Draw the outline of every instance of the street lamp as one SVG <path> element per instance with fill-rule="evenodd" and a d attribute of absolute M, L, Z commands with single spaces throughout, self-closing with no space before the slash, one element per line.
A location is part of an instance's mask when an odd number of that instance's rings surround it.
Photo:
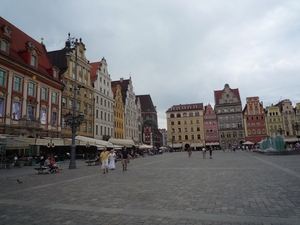
<path fill-rule="evenodd" d="M 78 116 L 76 116 L 76 111 L 77 103 L 76 99 L 77 91 L 83 86 L 77 86 L 77 63 L 78 59 L 77 54 L 77 50 L 78 40 L 70 37 L 70 33 L 67 35 L 69 36 L 67 41 L 66 42 L 66 47 L 68 51 L 66 55 L 67 58 L 71 57 L 70 56 L 70 51 L 75 50 L 75 69 L 74 74 L 75 72 L 74 81 L 73 111 L 73 115 L 71 112 L 67 113 L 64 117 L 66 124 L 69 125 L 72 130 L 72 140 L 71 149 L 70 160 L 69 169 L 75 169 L 76 167 L 75 159 L 76 153 L 75 137 L 77 128 L 78 128 L 83 121 L 84 119 L 84 114 L 82 113 L 78 114 Z"/>
<path fill-rule="evenodd" d="M 298 132 L 300 129 L 300 123 L 299 125 L 297 121 L 296 123 L 292 125 L 293 130 L 297 131 L 296 132 L 296 135 L 298 139 L 299 142 L 300 135 L 299 137 Z"/>

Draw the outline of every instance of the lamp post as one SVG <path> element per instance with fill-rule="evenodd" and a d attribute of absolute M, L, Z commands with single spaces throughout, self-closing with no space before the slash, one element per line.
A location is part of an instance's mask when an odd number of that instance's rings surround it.
<path fill-rule="evenodd" d="M 297 131 L 296 132 L 296 135 L 298 139 L 299 142 L 300 135 L 299 137 L 298 132 L 300 129 L 300 123 L 299 125 L 297 121 L 296 123 L 292 125 L 293 130 Z"/>
<path fill-rule="evenodd" d="M 172 142 L 172 153 L 174 151 L 173 146 L 174 140 L 174 136 L 173 138 L 174 131 L 172 127 L 171 130 L 171 136 L 172 140 L 171 138 Z"/>
<path fill-rule="evenodd" d="M 76 111 L 77 103 L 76 99 L 77 91 L 81 89 L 79 88 L 82 86 L 77 87 L 77 63 L 78 59 L 77 54 L 77 50 L 78 40 L 70 37 L 70 33 L 67 35 L 69 36 L 67 41 L 66 42 L 66 48 L 69 50 L 66 55 L 68 59 L 70 56 L 70 51 L 75 50 L 75 69 L 74 74 L 75 72 L 74 81 L 73 111 L 73 115 L 71 112 L 68 113 L 64 116 L 66 124 L 69 125 L 72 130 L 72 138 L 71 151 L 69 169 L 76 169 L 75 156 L 76 158 L 76 152 L 75 137 L 77 128 L 79 127 L 82 122 L 84 118 L 84 114 L 83 113 L 79 113 L 77 117 L 76 115 Z"/>

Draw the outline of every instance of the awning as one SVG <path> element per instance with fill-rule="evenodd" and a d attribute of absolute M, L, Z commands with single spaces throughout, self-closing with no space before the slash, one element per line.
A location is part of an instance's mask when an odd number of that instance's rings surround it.
<path fill-rule="evenodd" d="M 211 146 L 209 145 L 213 146 L 217 146 L 220 145 L 219 142 L 213 142 L 209 143 L 210 142 L 206 143 L 206 146 Z"/>
<path fill-rule="evenodd" d="M 297 142 L 300 140 L 297 138 L 284 138 L 284 142 Z"/>
<path fill-rule="evenodd" d="M 139 146 L 139 149 L 152 149 L 152 145 L 149 145 L 143 144 Z"/>
<path fill-rule="evenodd" d="M 109 142 L 116 145 L 122 146 L 131 147 L 135 145 L 134 141 L 129 139 L 119 139 L 111 138 L 107 141 Z"/>
<path fill-rule="evenodd" d="M 182 143 L 173 143 L 173 146 L 171 143 L 170 147 L 177 148 L 182 148 L 183 144 L 182 146 Z"/>
<path fill-rule="evenodd" d="M 6 149 L 6 150 L 19 149 L 27 149 L 31 146 L 30 145 L 29 143 L 16 140 L 15 140 L 11 138 L 1 138 L 0 141 L 0 145 L 4 145 Z"/>
<path fill-rule="evenodd" d="M 31 145 L 36 145 L 36 138 L 27 138 L 17 137 L 13 137 L 13 139 L 18 141 L 25 142 Z"/>
<path fill-rule="evenodd" d="M 242 144 L 244 145 L 253 145 L 255 143 L 248 141 L 247 141 Z"/>
<path fill-rule="evenodd" d="M 94 145 L 99 145 L 104 146 L 108 148 L 112 148 L 115 146 L 112 143 L 105 141 L 92 138 L 81 136 L 79 135 L 74 138 L 81 141 L 85 141 L 91 145 L 96 146 Z"/>
<path fill-rule="evenodd" d="M 203 147 L 203 143 L 191 143 L 190 147 Z"/>
<path fill-rule="evenodd" d="M 75 145 L 78 146 L 86 146 L 87 144 L 87 142 L 78 140 L 75 139 Z M 64 145 L 67 146 L 71 146 L 72 144 L 72 139 L 64 139 Z"/>
<path fill-rule="evenodd" d="M 38 138 L 37 140 L 36 138 L 36 145 L 39 146 L 47 146 L 49 142 L 49 139 L 42 139 Z"/>

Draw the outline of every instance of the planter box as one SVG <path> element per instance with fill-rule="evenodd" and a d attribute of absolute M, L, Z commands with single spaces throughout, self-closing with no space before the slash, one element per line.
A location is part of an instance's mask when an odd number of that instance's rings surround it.
<path fill-rule="evenodd" d="M 19 169 L 20 168 L 24 167 L 25 163 L 24 161 L 22 161 L 18 162 Z"/>

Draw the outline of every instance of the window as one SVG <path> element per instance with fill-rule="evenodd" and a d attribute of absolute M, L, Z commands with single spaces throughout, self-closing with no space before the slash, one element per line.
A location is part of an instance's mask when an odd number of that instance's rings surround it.
<path fill-rule="evenodd" d="M 57 126 L 57 112 L 52 112 L 52 126 Z"/>
<path fill-rule="evenodd" d="M 72 109 L 73 105 L 73 101 L 71 100 L 69 100 L 69 109 Z"/>
<path fill-rule="evenodd" d="M 0 70 L 0 86 L 5 86 L 6 82 L 6 72 L 2 70 Z"/>
<path fill-rule="evenodd" d="M 92 123 L 89 123 L 89 130 L 88 130 L 91 134 L 92 130 Z"/>
<path fill-rule="evenodd" d="M 58 93 L 57 92 L 53 92 L 52 95 L 52 103 L 57 104 L 58 104 Z"/>
<path fill-rule="evenodd" d="M 3 117 L 4 113 L 4 98 L 0 98 L 0 117 Z"/>
<path fill-rule="evenodd" d="M 84 104 L 84 114 L 87 114 L 87 106 L 88 105 Z"/>
<path fill-rule="evenodd" d="M 7 52 L 8 52 L 8 43 L 6 41 L 2 40 L 1 43 L 1 50 Z"/>
<path fill-rule="evenodd" d="M 46 101 L 47 100 L 48 90 L 47 88 L 43 87 L 42 88 L 41 99 Z"/>
<path fill-rule="evenodd" d="M 31 65 L 36 67 L 37 65 L 37 57 L 35 55 L 31 55 Z"/>
<path fill-rule="evenodd" d="M 28 93 L 29 96 L 35 96 L 35 86 L 36 84 L 32 82 L 29 82 L 29 86 Z"/>
<path fill-rule="evenodd" d="M 27 107 L 27 120 L 34 120 L 34 113 L 35 109 L 34 106 L 30 105 Z"/>
<path fill-rule="evenodd" d="M 53 73 L 54 78 L 58 78 L 58 71 L 56 70 L 54 70 Z"/>
<path fill-rule="evenodd" d="M 64 96 L 62 99 L 62 106 L 65 107 L 66 107 L 66 98 Z"/>
<path fill-rule="evenodd" d="M 96 135 L 98 135 L 98 125 L 96 125 Z"/>
<path fill-rule="evenodd" d="M 93 108 L 91 107 L 89 107 L 89 114 L 92 115 L 93 113 L 92 114 Z"/>
<path fill-rule="evenodd" d="M 22 79 L 21 78 L 16 76 L 15 78 L 14 76 L 14 91 L 21 92 L 22 90 L 21 89 Z"/>
<path fill-rule="evenodd" d="M 86 132 L 87 130 L 87 123 L 85 121 L 83 124 L 83 131 Z"/>

